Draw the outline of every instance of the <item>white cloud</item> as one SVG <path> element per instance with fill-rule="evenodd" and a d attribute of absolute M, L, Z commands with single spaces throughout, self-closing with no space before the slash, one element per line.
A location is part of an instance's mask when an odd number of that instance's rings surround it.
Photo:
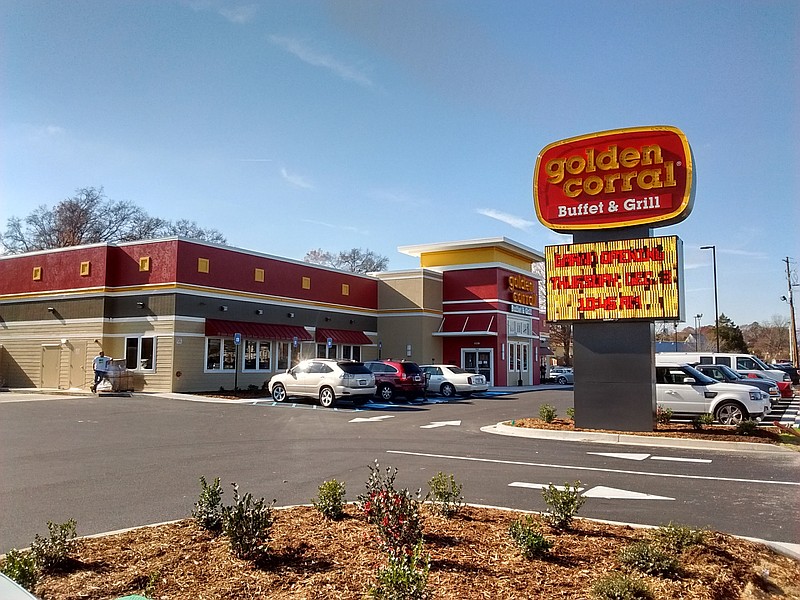
<path fill-rule="evenodd" d="M 354 82 L 364 87 L 370 88 L 374 87 L 372 80 L 364 73 L 355 67 L 346 64 L 329 55 L 321 53 L 311 48 L 299 40 L 282 36 L 272 35 L 268 37 L 272 43 L 290 53 L 310 65 L 327 69 L 342 79 Z"/>
<path fill-rule="evenodd" d="M 285 181 L 297 187 L 305 189 L 314 189 L 314 185 L 301 176 L 293 173 L 288 172 L 285 168 L 281 168 L 281 174 Z"/>
<path fill-rule="evenodd" d="M 313 220 L 306 219 L 302 219 L 301 222 L 307 223 L 315 225 L 321 226 L 332 229 L 356 233 L 365 235 L 369 232 L 360 229 L 356 227 L 347 225 L 337 225 L 325 222 Z"/>
<path fill-rule="evenodd" d="M 513 215 L 492 209 L 479 208 L 474 211 L 479 214 L 497 220 L 517 229 L 525 231 L 529 230 L 536 222 L 527 220 Z"/>
<path fill-rule="evenodd" d="M 241 24 L 249 22 L 255 17 L 258 7 L 253 4 L 248 5 L 242 5 L 229 8 L 225 7 L 220 8 L 218 12 L 224 17 L 232 23 Z"/>

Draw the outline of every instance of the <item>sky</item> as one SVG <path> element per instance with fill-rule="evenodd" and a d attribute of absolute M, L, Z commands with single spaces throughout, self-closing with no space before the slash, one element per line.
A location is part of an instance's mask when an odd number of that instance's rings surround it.
<path fill-rule="evenodd" d="M 699 247 L 715 245 L 719 310 L 740 325 L 789 317 L 786 257 L 796 280 L 800 255 L 800 3 L 795 0 L 754 1 L 334 0 L 70 0 L 0 0 L 0 228 L 10 216 L 25 217 L 42 204 L 50 207 L 85 187 L 102 187 L 109 200 L 134 202 L 156 218 L 192 220 L 222 232 L 231 246 L 299 260 L 310 250 L 369 249 L 389 258 L 389 270 L 417 268 L 419 260 L 396 251 L 401 246 L 502 236 L 542 252 L 546 245 L 570 243 L 573 236 L 553 232 L 538 222 L 533 204 L 532 177 L 538 152 L 552 142 L 588 133 L 636 126 L 669 125 L 681 129 L 692 147 L 697 187 L 693 211 L 683 223 L 653 229 L 653 235 L 677 235 L 684 241 L 686 326 L 715 323 L 712 252 Z"/>

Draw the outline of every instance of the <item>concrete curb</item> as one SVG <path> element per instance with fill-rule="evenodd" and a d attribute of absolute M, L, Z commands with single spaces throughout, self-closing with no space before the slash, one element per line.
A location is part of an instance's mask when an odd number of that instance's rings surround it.
<path fill-rule="evenodd" d="M 631 434 L 579 431 L 548 430 L 511 426 L 501 422 L 494 425 L 482 427 L 481 431 L 494 434 L 529 438 L 579 442 L 589 442 L 610 444 L 652 446 L 729 451 L 779 453 L 792 452 L 792 450 L 775 445 L 765 443 L 743 442 L 712 441 L 652 436 L 639 436 Z"/>

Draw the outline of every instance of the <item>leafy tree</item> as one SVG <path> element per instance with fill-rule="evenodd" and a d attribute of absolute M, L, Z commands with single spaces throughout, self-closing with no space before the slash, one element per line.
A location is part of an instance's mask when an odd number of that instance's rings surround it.
<path fill-rule="evenodd" d="M 41 205 L 25 218 L 13 217 L 8 218 L 6 231 L 0 237 L 6 252 L 12 254 L 95 243 L 108 243 L 132 241 L 177 235 L 219 243 L 225 243 L 225 239 L 218 230 L 201 228 L 196 223 L 183 219 L 174 223 L 163 219 L 151 217 L 140 207 L 129 201 L 112 201 L 106 197 L 102 188 L 87 187 L 78 189 L 74 196 L 63 200 L 51 208 Z"/>
<path fill-rule="evenodd" d="M 365 273 L 383 271 L 387 268 L 389 259 L 370 250 L 364 250 L 360 248 L 354 248 L 348 251 L 342 251 L 336 254 L 320 249 L 315 249 L 307 252 L 304 258 L 305 262 L 331 267 L 355 273 Z"/>
<path fill-rule="evenodd" d="M 719 330 L 720 352 L 730 352 L 749 353 L 748 346 L 744 339 L 741 329 L 735 324 L 733 320 L 722 313 L 719 317 Z"/>

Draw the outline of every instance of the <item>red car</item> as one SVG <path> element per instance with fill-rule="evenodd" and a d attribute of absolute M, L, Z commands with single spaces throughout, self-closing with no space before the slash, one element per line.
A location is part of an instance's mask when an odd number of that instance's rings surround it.
<path fill-rule="evenodd" d="M 392 401 L 398 394 L 409 399 L 422 396 L 425 388 L 425 378 L 417 363 L 405 361 L 390 360 L 368 361 L 363 364 L 374 374 L 377 389 L 376 394 L 382 401 Z"/>
<path fill-rule="evenodd" d="M 794 394 L 791 381 L 776 381 L 775 384 L 779 388 L 780 394 L 782 398 L 792 398 Z M 752 378 L 763 379 L 769 381 L 773 381 L 772 379 L 764 375 L 759 374 L 750 372 L 745 374 L 748 378 Z"/>

